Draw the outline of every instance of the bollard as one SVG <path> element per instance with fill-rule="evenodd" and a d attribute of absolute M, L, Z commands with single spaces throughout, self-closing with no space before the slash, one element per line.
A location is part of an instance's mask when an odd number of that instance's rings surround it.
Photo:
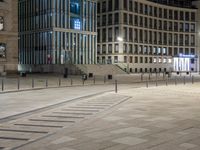
<path fill-rule="evenodd" d="M 194 84 L 194 76 L 192 76 L 192 84 Z"/>
<path fill-rule="evenodd" d="M 163 71 L 163 81 L 165 78 L 165 73 Z"/>
<path fill-rule="evenodd" d="M 83 78 L 82 81 L 83 87 L 85 83 L 85 80 Z"/>
<path fill-rule="evenodd" d="M 175 85 L 177 85 L 177 80 L 175 76 Z"/>
<path fill-rule="evenodd" d="M 104 85 L 106 82 L 106 76 L 104 76 Z"/>
<path fill-rule="evenodd" d="M 184 75 L 184 86 L 186 83 L 186 77 Z"/>
<path fill-rule="evenodd" d="M 48 79 L 46 79 L 46 88 L 48 88 Z"/>
<path fill-rule="evenodd" d="M 4 91 L 4 79 L 2 79 L 2 91 Z"/>
<path fill-rule="evenodd" d="M 71 86 L 73 86 L 73 79 L 71 77 Z"/>
<path fill-rule="evenodd" d="M 158 81 L 156 77 L 156 86 L 158 86 Z"/>
<path fill-rule="evenodd" d="M 95 86 L 96 81 L 95 77 L 94 75 L 93 83 Z"/>
<path fill-rule="evenodd" d="M 18 83 L 17 88 L 19 91 L 20 87 L 20 78 L 18 78 L 18 80 L 17 85 Z"/>
<path fill-rule="evenodd" d="M 59 78 L 59 88 L 61 85 L 61 78 Z"/>
<path fill-rule="evenodd" d="M 32 78 L 32 88 L 36 87 L 35 86 L 34 83 L 35 85 L 34 81 L 34 78 Z"/>
<path fill-rule="evenodd" d="M 166 77 L 166 86 L 168 86 L 168 79 Z"/>
<path fill-rule="evenodd" d="M 146 88 L 150 87 L 149 86 L 149 83 L 147 79 L 146 81 Z"/>
<path fill-rule="evenodd" d="M 143 81 L 143 72 L 141 75 L 141 81 Z"/>
<path fill-rule="evenodd" d="M 151 80 L 151 75 L 149 73 L 149 80 Z"/>
<path fill-rule="evenodd" d="M 118 84 L 117 86 L 117 80 L 115 80 L 115 93 L 119 92 L 118 91 L 118 86 L 117 88 Z"/>

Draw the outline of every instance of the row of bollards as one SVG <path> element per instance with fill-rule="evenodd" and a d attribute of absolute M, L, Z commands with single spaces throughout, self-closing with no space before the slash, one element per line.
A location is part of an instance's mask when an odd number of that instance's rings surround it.
<path fill-rule="evenodd" d="M 179 84 L 178 83 L 177 77 L 175 77 L 174 82 L 175 86 Z M 170 79 L 166 78 L 165 83 L 166 86 L 168 86 L 169 80 Z M 149 85 L 150 80 L 146 80 L 146 86 L 148 89 Z M 183 80 L 183 84 L 186 85 L 186 78 L 184 75 Z M 194 84 L 194 76 L 191 76 L 191 83 Z M 158 81 L 156 77 L 155 84 L 157 87 L 158 85 Z M 151 82 L 153 82 L 152 80 Z"/>
<path fill-rule="evenodd" d="M 1 87 L 0 91 L 5 91 L 5 79 L 1 79 L 0 81 Z M 19 78 L 17 78 L 17 90 L 20 90 L 22 88 L 21 86 L 22 82 L 21 84 L 21 79 Z M 31 81 L 31 85 L 30 85 L 33 90 L 36 86 L 36 79 L 32 78 Z M 45 79 L 43 80 L 44 84 L 43 88 L 48 88 L 49 86 L 49 79 Z M 64 86 L 62 83 L 62 79 L 60 78 L 58 78 L 58 84 L 57 82 L 58 87 Z M 96 84 L 96 77 L 94 76 L 91 83 L 94 85 Z M 69 81 L 71 86 L 75 85 L 74 84 L 74 82 L 72 78 L 71 77 L 70 81 Z M 82 85 L 84 86 L 87 79 L 82 79 L 81 82 L 82 80 Z M 106 84 L 106 77 L 105 75 L 102 81 L 103 81 L 103 84 Z"/>

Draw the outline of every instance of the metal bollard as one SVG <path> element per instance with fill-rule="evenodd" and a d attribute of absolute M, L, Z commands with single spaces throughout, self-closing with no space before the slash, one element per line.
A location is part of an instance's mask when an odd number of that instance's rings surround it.
<path fill-rule="evenodd" d="M 61 85 L 61 78 L 59 78 L 59 88 Z"/>
<path fill-rule="evenodd" d="M 192 84 L 194 84 L 194 76 L 192 76 Z"/>
<path fill-rule="evenodd" d="M 177 78 L 175 76 L 175 85 L 177 85 Z"/>
<path fill-rule="evenodd" d="M 149 83 L 147 79 L 146 81 L 146 87 L 148 88 L 149 87 Z"/>
<path fill-rule="evenodd" d="M 48 79 L 46 79 L 46 88 L 48 88 Z"/>
<path fill-rule="evenodd" d="M 93 84 L 97 83 L 96 82 L 95 76 L 94 75 Z"/>
<path fill-rule="evenodd" d="M 117 88 L 118 84 L 117 86 L 117 80 L 115 80 L 115 93 L 119 92 L 118 91 L 118 86 Z"/>
<path fill-rule="evenodd" d="M 19 91 L 20 87 L 20 78 L 18 78 L 17 85 L 18 83 L 17 88 Z"/>
<path fill-rule="evenodd" d="M 143 74 L 141 74 L 141 81 L 143 81 Z"/>
<path fill-rule="evenodd" d="M 2 79 L 2 91 L 4 91 L 4 79 Z"/>
<path fill-rule="evenodd" d="M 158 81 L 156 77 L 156 86 L 158 86 Z"/>
<path fill-rule="evenodd" d="M 36 87 L 35 86 L 34 83 L 35 85 L 34 81 L 34 78 L 32 78 L 32 88 Z"/>
<path fill-rule="evenodd" d="M 151 75 L 149 73 L 149 80 L 151 80 Z"/>
<path fill-rule="evenodd" d="M 71 77 L 71 86 L 73 86 L 73 79 Z"/>
<path fill-rule="evenodd" d="M 168 79 L 166 77 L 166 86 L 168 86 Z"/>
<path fill-rule="evenodd" d="M 184 75 L 184 86 L 186 83 L 186 77 Z"/>
<path fill-rule="evenodd" d="M 82 81 L 83 87 L 85 83 L 85 80 L 83 78 Z"/>

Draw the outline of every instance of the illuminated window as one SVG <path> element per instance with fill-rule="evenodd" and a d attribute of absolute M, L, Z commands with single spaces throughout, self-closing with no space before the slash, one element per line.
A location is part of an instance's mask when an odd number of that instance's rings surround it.
<path fill-rule="evenodd" d="M 167 63 L 167 59 L 165 57 L 163 60 L 163 63 Z"/>
<path fill-rule="evenodd" d="M 162 63 L 162 59 L 160 57 L 159 59 L 159 63 Z"/>
<path fill-rule="evenodd" d="M 153 62 L 156 63 L 157 62 L 157 58 L 153 58 Z"/>
<path fill-rule="evenodd" d="M 6 44 L 4 43 L 0 43 L 0 58 L 5 58 L 6 56 Z"/>
<path fill-rule="evenodd" d="M 172 59 L 168 59 L 168 63 L 172 63 Z"/>
<path fill-rule="evenodd" d="M 75 19 L 74 22 L 74 29 L 76 29 L 80 30 L 81 28 L 81 24 L 79 19 Z"/>
<path fill-rule="evenodd" d="M 0 30 L 1 32 L 4 28 L 4 21 L 3 17 L 0 16 Z"/>

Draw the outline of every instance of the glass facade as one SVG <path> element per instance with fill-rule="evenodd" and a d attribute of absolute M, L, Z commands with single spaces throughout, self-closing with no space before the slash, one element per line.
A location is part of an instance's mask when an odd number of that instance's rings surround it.
<path fill-rule="evenodd" d="M 19 64 L 28 64 L 32 65 L 39 64 L 43 65 L 44 64 L 96 64 L 96 40 L 97 42 L 96 35 L 96 0 L 19 0 Z"/>

